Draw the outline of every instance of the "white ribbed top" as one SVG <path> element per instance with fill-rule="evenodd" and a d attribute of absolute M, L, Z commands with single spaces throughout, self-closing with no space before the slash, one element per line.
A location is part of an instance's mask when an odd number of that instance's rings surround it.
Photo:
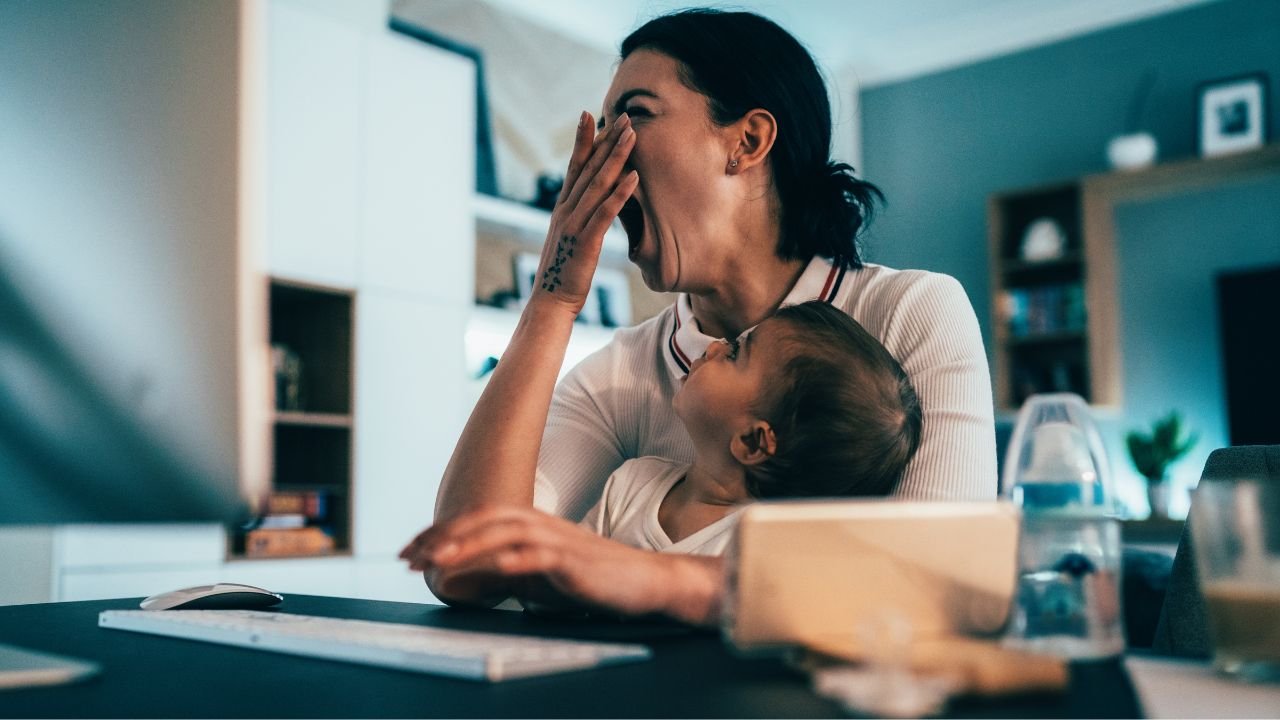
<path fill-rule="evenodd" d="M 844 310 L 881 341 L 902 366 L 915 387 L 923 409 L 923 441 L 895 495 L 906 499 L 987 500 L 996 498 L 997 482 L 993 405 L 988 366 L 977 319 L 962 286 L 948 275 L 912 270 L 900 271 L 873 264 L 838 275 L 826 260 L 815 259 L 783 304 L 792 304 L 822 297 Z M 682 373 L 680 357 L 697 358 L 714 339 L 700 334 L 685 297 L 670 308 L 638 326 L 619 331 L 611 343 L 570 370 L 555 391 L 541 450 L 535 488 L 536 507 L 577 521 L 600 499 L 605 480 L 626 460 L 650 455 L 690 464 L 694 456 L 692 443 L 673 409 L 672 400 Z"/>

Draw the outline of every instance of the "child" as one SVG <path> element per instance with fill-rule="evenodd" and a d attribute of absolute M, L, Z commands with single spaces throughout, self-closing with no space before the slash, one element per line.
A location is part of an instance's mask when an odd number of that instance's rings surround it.
<path fill-rule="evenodd" d="M 646 550 L 718 556 L 726 549 L 740 507 L 751 500 L 794 497 L 885 496 L 894 489 L 920 441 L 921 409 L 911 384 L 898 363 L 879 342 L 843 312 L 821 301 L 783 308 L 738 340 L 715 343 L 693 364 L 674 400 L 675 410 L 693 440 L 696 456 L 691 466 L 650 456 L 628 460 L 609 477 L 599 502 L 581 523 L 603 536 Z"/>

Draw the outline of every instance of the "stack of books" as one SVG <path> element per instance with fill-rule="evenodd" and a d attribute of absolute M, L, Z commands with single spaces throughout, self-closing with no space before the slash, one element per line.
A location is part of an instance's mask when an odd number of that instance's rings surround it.
<path fill-rule="evenodd" d="M 1041 286 L 1032 288 L 1017 288 L 1006 290 L 1002 296 L 1002 315 L 1012 337 L 1024 337 L 1081 331 L 1086 323 L 1083 286 L 1079 284 Z"/>
<path fill-rule="evenodd" d="M 327 520 L 328 500 L 325 492 L 317 490 L 301 491 L 277 491 L 270 496 L 263 516 L 252 525 L 245 538 L 245 554 L 249 557 L 273 557 L 328 554 L 334 551 L 335 543 L 330 531 L 324 524 Z"/>

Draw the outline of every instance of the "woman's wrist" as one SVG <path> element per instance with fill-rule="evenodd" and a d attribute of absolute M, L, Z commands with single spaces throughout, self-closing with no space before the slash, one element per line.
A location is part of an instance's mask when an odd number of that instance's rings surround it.
<path fill-rule="evenodd" d="M 659 609 L 661 613 L 687 624 L 713 627 L 719 624 L 724 580 L 724 559 L 719 557 L 708 557 L 685 555 L 656 554 L 659 570 L 654 579 L 654 587 L 663 588 Z"/>
<path fill-rule="evenodd" d="M 576 319 L 579 311 L 568 303 L 553 297 L 548 293 L 536 291 L 525 307 L 521 315 L 521 324 L 528 324 L 542 326 L 549 325 L 558 326 L 566 324 L 571 328 Z"/>

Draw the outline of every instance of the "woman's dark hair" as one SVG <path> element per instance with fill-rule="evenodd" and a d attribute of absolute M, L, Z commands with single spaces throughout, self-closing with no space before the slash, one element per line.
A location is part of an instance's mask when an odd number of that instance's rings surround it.
<path fill-rule="evenodd" d="M 787 325 L 782 337 L 783 364 L 770 392 L 755 411 L 773 427 L 777 442 L 776 453 L 763 463 L 745 468 L 748 492 L 755 498 L 867 496 L 884 496 L 893 491 L 918 447 L 922 431 L 922 410 L 916 394 L 902 367 L 879 342 L 847 314 L 823 302 L 813 301 L 780 309 L 774 317 Z"/>
<path fill-rule="evenodd" d="M 831 162 L 831 111 L 825 84 L 809 52 L 789 33 L 766 18 L 747 12 L 729 12 L 711 9 L 690 9 L 652 19 L 629 35 L 620 46 L 623 60 L 642 47 L 664 53 L 681 63 L 681 81 L 708 98 L 711 118 L 722 127 L 738 120 L 753 109 L 764 109 L 773 115 L 779 128 L 769 159 L 781 206 L 781 236 L 777 254 L 784 259 L 807 260 L 816 254 L 854 268 L 862 266 L 855 240 L 860 230 L 870 221 L 876 199 L 883 201 L 883 194 L 873 185 L 857 178 L 851 165 Z"/>

